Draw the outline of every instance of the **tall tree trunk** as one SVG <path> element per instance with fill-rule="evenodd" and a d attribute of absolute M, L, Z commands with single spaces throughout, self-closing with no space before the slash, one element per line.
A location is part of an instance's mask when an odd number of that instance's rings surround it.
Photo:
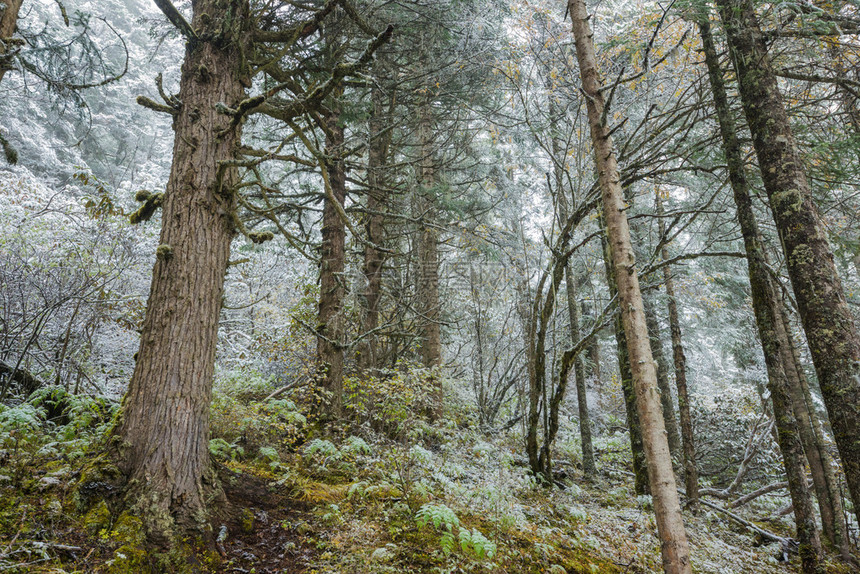
<path fill-rule="evenodd" d="M 707 19 L 703 17 L 698 22 L 723 141 L 723 147 L 729 169 L 729 175 L 746 250 L 753 307 L 768 374 L 768 387 L 772 400 L 777 431 L 777 440 L 781 450 L 793 505 L 804 572 L 813 573 L 817 567 L 820 551 L 820 546 L 809 492 L 807 486 L 802 445 L 789 393 L 783 356 L 785 341 L 780 335 L 782 321 L 774 283 L 768 272 L 765 254 L 752 208 L 740 145 L 731 115 L 720 68 Z"/>
<path fill-rule="evenodd" d="M 439 270 L 438 231 L 435 226 L 436 212 L 434 187 L 436 174 L 435 173 L 430 103 L 426 101 L 422 108 L 422 114 L 419 132 L 421 155 L 420 165 L 419 216 L 423 222 L 419 230 L 418 251 L 419 274 L 417 274 L 419 307 L 421 328 L 421 357 L 425 367 L 434 367 L 441 364 L 441 338 L 439 288 Z M 439 398 L 441 404 L 441 387 L 439 388 Z"/>
<path fill-rule="evenodd" d="M 590 416 L 587 401 L 586 375 L 584 361 L 580 351 L 575 359 L 574 368 L 575 383 L 576 389 L 582 454 L 583 474 L 590 479 L 596 475 L 596 469 L 592 441 Z M 579 308 L 577 297 L 576 282 L 570 262 L 565 267 L 565 278 L 567 293 L 568 312 L 572 344 L 576 344 L 581 338 Z"/>
<path fill-rule="evenodd" d="M 201 39 L 187 43 L 179 94 L 182 105 L 174 118 L 174 158 L 163 202 L 162 229 L 136 364 L 114 433 L 121 445 L 118 464 L 129 480 L 127 500 L 143 519 L 151 540 L 164 543 L 175 534 L 176 527 L 208 533 L 206 500 L 215 482 L 209 458 L 209 410 L 219 316 L 230 245 L 234 234 L 234 189 L 238 171 L 221 163 L 233 159 L 241 138 L 241 124 L 215 110 L 218 102 L 237 109 L 250 82 L 243 72 L 242 45 L 247 36 L 248 4 L 243 0 L 200 0 L 194 3 L 192 25 Z"/>
<path fill-rule="evenodd" d="M 672 272 L 670 265 L 665 265 L 663 269 L 673 353 L 673 361 L 675 376 L 675 384 L 678 395 L 678 400 L 681 436 L 682 436 L 685 489 L 688 501 L 687 507 L 693 512 L 697 511 L 699 494 L 698 485 L 698 472 L 696 464 L 695 443 L 686 375 L 686 359 L 683 346 Z M 663 215 L 662 202 L 658 190 L 656 198 L 656 209 L 658 217 Z M 665 261 L 669 259 L 668 247 L 664 245 L 661 250 L 661 258 Z M 663 219 L 659 218 L 659 235 L 662 240 L 665 233 Z"/>
<path fill-rule="evenodd" d="M 636 401 L 636 394 L 633 385 L 633 377 L 630 365 L 623 322 L 619 311 L 615 314 L 613 331 L 615 336 L 619 378 L 625 403 L 625 409 L 630 440 L 632 461 L 634 476 L 634 490 L 637 495 L 646 495 L 650 493 L 649 479 Z M 614 269 L 606 236 L 605 223 L 601 213 L 601 224 L 604 229 L 601 238 L 604 265 L 609 293 L 611 298 L 617 298 L 617 289 Z"/>
<path fill-rule="evenodd" d="M 574 358 L 574 372 L 578 411 L 582 454 L 583 473 L 589 479 L 593 478 L 596 474 L 591 432 L 591 426 L 587 398 L 585 366 L 581 351 Z M 553 120 L 552 147 L 555 158 L 554 167 L 555 190 L 561 227 L 566 227 L 570 213 L 569 197 L 565 190 L 563 163 L 566 156 L 566 152 L 556 131 L 556 127 L 562 120 L 561 115 L 556 108 L 555 102 L 550 100 L 550 113 Z M 571 345 L 577 344 L 581 336 L 579 306 L 576 281 L 569 257 L 564 266 Z M 558 405 L 556 405 L 555 412 L 551 414 L 557 427 Z M 559 404 L 564 400 L 564 392 L 557 399 Z M 546 443 L 550 444 L 553 437 Z"/>
<path fill-rule="evenodd" d="M 367 174 L 368 186 L 366 204 L 365 230 L 368 242 L 364 248 L 365 306 L 362 329 L 364 333 L 372 333 L 379 325 L 379 306 L 382 284 L 382 272 L 385 259 L 384 252 L 379 249 L 385 240 L 384 229 L 384 217 L 387 195 L 385 176 L 386 163 L 390 141 L 390 131 L 386 130 L 386 122 L 385 95 L 376 83 L 371 89 L 372 110 L 369 125 L 368 159 Z M 358 364 L 364 369 L 381 367 L 378 354 L 377 335 L 373 333 L 367 337 L 358 354 Z M 378 59 L 374 76 L 379 77 L 382 73 Z"/>
<path fill-rule="evenodd" d="M 591 30 L 584 0 L 569 0 L 569 9 L 583 89 L 585 95 L 592 141 L 599 182 L 603 197 L 604 215 L 618 290 L 620 311 L 622 316 L 633 378 L 652 495 L 658 530 L 662 544 L 661 550 L 664 570 L 667 574 L 691 573 L 690 557 L 663 419 L 656 387 L 656 371 L 650 349 L 642 301 L 631 243 L 617 163 L 609 130 L 602 118 L 605 103 L 602 94 Z"/>
<path fill-rule="evenodd" d="M 317 360 L 323 371 L 322 386 L 329 394 L 327 408 L 329 417 L 339 417 L 342 409 L 343 391 L 343 367 L 344 361 L 342 341 L 343 334 L 342 313 L 344 296 L 343 275 L 345 264 L 345 226 L 338 212 L 337 202 L 343 207 L 346 194 L 346 181 L 343 157 L 344 133 L 337 105 L 331 105 L 331 112 L 325 118 L 325 164 L 322 168 L 326 170 L 331 196 L 327 194 L 323 205 L 321 257 L 320 262 L 320 293 L 317 320 L 317 328 L 322 336 L 317 337 Z"/>
<path fill-rule="evenodd" d="M 670 452 L 674 460 L 681 460 L 681 440 L 674 408 L 665 355 L 663 348 L 662 337 L 656 312 L 653 293 L 645 293 L 643 297 L 643 303 L 650 344 L 652 355 L 656 363 L 657 381 Z"/>
<path fill-rule="evenodd" d="M 717 0 L 737 71 L 742 103 L 750 129 L 764 184 L 782 242 L 789 275 L 831 423 L 857 516 L 860 521 L 860 339 L 834 264 L 834 259 L 794 139 L 763 36 L 751 3 L 747 0 Z"/>

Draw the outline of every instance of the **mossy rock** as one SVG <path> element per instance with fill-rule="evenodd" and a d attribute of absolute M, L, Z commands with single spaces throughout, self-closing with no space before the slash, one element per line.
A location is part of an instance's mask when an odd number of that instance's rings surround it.
<path fill-rule="evenodd" d="M 94 506 L 110 497 L 118 491 L 118 484 L 122 478 L 122 473 L 109 457 L 105 455 L 100 455 L 84 466 L 72 492 L 72 499 L 78 512 L 84 513 Z"/>
<path fill-rule="evenodd" d="M 105 501 L 101 501 L 91 508 L 83 517 L 83 523 L 86 529 L 89 534 L 95 536 L 101 531 L 110 527 L 111 517 L 111 513 Z"/>
<path fill-rule="evenodd" d="M 142 520 L 128 512 L 123 512 L 116 521 L 111 531 L 110 537 L 124 544 L 131 544 L 143 547 L 146 543 L 146 537 Z"/>
<path fill-rule="evenodd" d="M 146 546 L 146 538 L 142 521 L 137 517 L 125 511 L 118 518 L 109 532 L 102 537 L 119 544 L 113 559 L 109 561 L 108 573 L 117 573 L 137 572 L 144 574 L 152 571 L 149 558 L 150 554 Z M 100 504 L 94 510 L 99 509 Z"/>
<path fill-rule="evenodd" d="M 249 508 L 244 508 L 240 513 L 239 519 L 239 523 L 241 531 L 245 534 L 250 534 L 254 532 L 255 521 L 255 517 L 253 512 Z"/>
<path fill-rule="evenodd" d="M 130 545 L 123 545 L 115 551 L 114 558 L 107 562 L 108 567 L 107 572 L 110 574 L 126 574 L 130 572 L 136 572 L 142 574 L 148 574 L 152 572 L 148 559 L 149 553 L 141 547 Z"/>

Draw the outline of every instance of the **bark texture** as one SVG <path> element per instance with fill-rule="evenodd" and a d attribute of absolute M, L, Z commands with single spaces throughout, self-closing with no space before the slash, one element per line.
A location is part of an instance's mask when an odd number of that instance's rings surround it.
<path fill-rule="evenodd" d="M 0 85 L 6 72 L 15 68 L 15 59 L 20 46 L 15 43 L 20 39 L 12 38 L 16 30 L 18 17 L 23 0 L 0 0 Z M 13 164 L 17 163 L 18 159 L 17 151 L 3 136 L 2 129 L 0 129 L 0 147 L 8 163 Z"/>
<path fill-rule="evenodd" d="M 369 122 L 368 163 L 368 186 L 366 204 L 365 229 L 368 241 L 364 248 L 365 304 L 362 331 L 370 334 L 359 350 L 358 363 L 364 369 L 381 367 L 375 330 L 379 327 L 379 306 L 382 290 L 382 272 L 385 259 L 384 253 L 380 248 L 384 242 L 384 215 L 387 195 L 385 177 L 386 162 L 391 132 L 385 129 L 385 97 L 379 85 L 374 85 L 371 90 L 372 113 Z M 375 75 L 379 75 L 381 71 L 377 69 Z"/>
<path fill-rule="evenodd" d="M 346 195 L 346 178 L 342 150 L 344 142 L 344 132 L 340 122 L 340 115 L 335 105 L 325 119 L 326 138 L 325 143 L 325 164 L 330 196 L 327 192 L 323 207 L 321 258 L 320 263 L 320 294 L 318 308 L 317 329 L 322 336 L 317 337 L 317 359 L 322 371 L 322 386 L 329 393 L 328 404 L 329 416 L 336 418 L 341 414 L 343 399 L 343 372 L 344 358 L 342 342 L 343 335 L 342 314 L 344 296 L 343 275 L 345 264 L 345 225 L 339 214 L 338 207 L 342 208 Z"/>
<path fill-rule="evenodd" d="M 5 7 L 0 5 L 0 84 L 6 72 L 14 68 L 14 59 L 18 48 L 12 40 L 16 30 L 18 17 L 23 0 L 0 0 L 0 4 L 6 4 Z"/>
<path fill-rule="evenodd" d="M 645 495 L 650 494 L 650 488 L 638 412 L 636 405 L 636 394 L 633 385 L 633 378 L 630 366 L 623 321 L 619 311 L 614 318 L 614 333 L 616 344 L 616 351 L 618 366 L 618 374 L 625 403 L 625 409 L 630 440 L 632 461 L 634 476 L 634 490 L 637 495 Z M 604 228 L 604 232 L 601 237 L 604 264 L 609 292 L 611 298 L 617 298 L 617 289 L 614 270 L 605 231 L 605 223 L 601 216 L 601 223 Z"/>
<path fill-rule="evenodd" d="M 607 233 L 618 290 L 620 311 L 622 316 L 633 378 L 656 519 L 660 539 L 664 571 L 668 574 L 691 574 L 690 557 L 663 419 L 656 387 L 656 371 L 649 345 L 648 335 L 626 215 L 623 210 L 623 197 L 617 163 L 609 130 L 602 118 L 605 104 L 601 88 L 592 36 L 584 0 L 570 0 L 568 4 L 583 90 L 586 96 L 589 125 L 602 196 Z"/>
<path fill-rule="evenodd" d="M 174 156 L 163 204 L 162 229 L 136 365 L 114 434 L 120 438 L 119 465 L 129 479 L 128 501 L 139 510 L 152 540 L 163 542 L 174 533 L 175 527 L 206 532 L 206 501 L 213 485 L 209 460 L 209 410 L 216 343 L 225 272 L 234 231 L 233 211 L 236 168 L 219 164 L 234 157 L 241 138 L 241 125 L 215 110 L 219 102 L 234 108 L 244 99 L 248 78 L 244 75 L 241 47 L 245 40 L 248 5 L 244 0 L 199 0 L 194 3 L 192 24 L 201 39 L 188 42 L 182 70 L 179 99 L 183 102 L 174 119 Z"/>
<path fill-rule="evenodd" d="M 781 340 L 780 349 L 792 405 L 798 424 L 798 430 L 812 478 L 821 518 L 822 530 L 827 541 L 847 559 L 850 555 L 850 542 L 848 537 L 841 497 L 833 468 L 833 460 L 823 440 L 823 432 L 814 409 L 810 408 L 811 397 L 807 400 L 808 384 L 793 337 L 783 298 L 777 291 L 777 302 L 783 323 L 777 327 Z"/>
<path fill-rule="evenodd" d="M 421 315 L 421 358 L 425 367 L 434 367 L 441 364 L 441 335 L 439 293 L 439 233 L 435 226 L 436 212 L 434 187 L 436 174 L 433 158 L 433 142 L 430 105 L 428 101 L 423 107 L 419 133 L 421 153 L 420 170 L 420 188 L 418 196 L 419 216 L 422 222 L 419 232 L 418 243 L 418 260 L 419 270 L 417 277 L 418 308 Z M 439 391 L 441 403 L 441 387 Z"/>
<path fill-rule="evenodd" d="M 799 155 L 762 32 L 752 5 L 748 0 L 718 0 L 718 5 L 737 72 L 744 112 L 753 137 L 753 141 L 763 180 L 783 246 L 787 267 L 838 448 L 856 513 L 860 519 L 860 339 L 835 266 L 832 252 Z"/>
<path fill-rule="evenodd" d="M 708 22 L 705 18 L 699 18 L 699 27 L 722 137 L 724 151 L 729 169 L 729 176 L 746 251 L 754 312 L 768 373 L 768 387 L 772 400 L 777 431 L 777 439 L 782 455 L 795 515 L 796 526 L 804 572 L 812 574 L 817 569 L 820 552 L 820 544 L 806 479 L 803 448 L 797 428 L 797 422 L 789 393 L 784 360 L 785 345 L 784 332 L 776 287 L 768 272 L 764 249 L 755 219 L 745 174 L 740 144 L 731 115 L 720 69 Z"/>

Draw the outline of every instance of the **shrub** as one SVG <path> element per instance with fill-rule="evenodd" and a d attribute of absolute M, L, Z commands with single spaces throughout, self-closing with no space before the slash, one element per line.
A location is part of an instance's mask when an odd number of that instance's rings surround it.
<path fill-rule="evenodd" d="M 401 370 L 387 371 L 377 377 L 366 378 L 350 377 L 344 379 L 345 407 L 357 424 L 370 426 L 374 430 L 393 440 L 402 440 L 417 433 L 421 433 L 427 420 L 431 418 L 436 406 L 440 373 L 437 369 L 427 369 L 406 363 Z"/>

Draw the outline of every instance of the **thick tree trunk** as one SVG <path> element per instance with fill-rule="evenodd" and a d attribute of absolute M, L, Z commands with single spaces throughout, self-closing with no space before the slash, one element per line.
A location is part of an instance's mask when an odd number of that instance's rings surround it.
<path fill-rule="evenodd" d="M 664 352 L 661 333 L 652 293 L 647 293 L 642 296 L 652 355 L 656 363 L 657 381 L 670 452 L 674 460 L 681 460 L 681 439 L 676 418 L 667 368 L 667 363 Z"/>
<path fill-rule="evenodd" d="M 371 90 L 372 114 L 369 121 L 369 130 L 367 180 L 368 186 L 366 204 L 365 228 L 368 242 L 365 246 L 363 271 L 366 283 L 365 290 L 365 306 L 362 329 L 364 333 L 371 333 L 360 348 L 358 355 L 358 364 L 364 369 L 381 367 L 378 354 L 377 336 L 373 331 L 379 327 L 379 307 L 382 285 L 382 272 L 385 259 L 384 252 L 379 249 L 384 243 L 384 216 L 387 194 L 384 173 L 390 138 L 390 131 L 385 131 L 385 97 L 380 87 L 374 85 Z"/>
<path fill-rule="evenodd" d="M 5 4 L 5 7 L 0 5 L 0 84 L 6 72 L 14 68 L 14 55 L 18 48 L 14 42 L 10 42 L 15 32 L 17 24 L 18 17 L 23 0 L 0 0 L 0 4 Z"/>
<path fill-rule="evenodd" d="M 717 0 L 737 71 L 742 102 L 767 193 L 785 252 L 785 259 L 814 363 L 857 515 L 860 520 L 860 339 L 835 266 L 833 256 L 794 139 L 763 36 L 751 3 L 747 0 Z"/>
<path fill-rule="evenodd" d="M 782 320 L 774 283 L 768 272 L 763 246 L 755 219 L 746 179 L 740 145 L 731 115 L 716 52 L 707 19 L 699 18 L 699 27 L 723 142 L 723 147 L 729 169 L 729 175 L 747 255 L 753 307 L 768 373 L 768 386 L 772 400 L 777 431 L 777 440 L 781 450 L 793 505 L 804 572 L 814 573 L 818 565 L 820 546 L 805 472 L 803 450 L 789 393 L 784 360 L 784 329 L 781 337 Z"/>
<path fill-rule="evenodd" d="M 317 321 L 317 328 L 322 336 L 317 338 L 317 360 L 322 370 L 322 386 L 329 394 L 327 407 L 329 416 L 336 418 L 341 415 L 343 396 L 343 367 L 344 361 L 342 341 L 343 336 L 342 313 L 344 296 L 343 275 L 345 264 L 345 226 L 338 212 L 338 206 L 333 203 L 337 201 L 342 209 L 346 195 L 346 181 L 343 157 L 344 133 L 339 113 L 334 106 L 331 113 L 325 119 L 326 128 L 325 151 L 326 162 L 322 168 L 326 170 L 331 196 L 326 195 L 323 208 L 321 257 L 320 262 L 320 292 Z"/>
<path fill-rule="evenodd" d="M 627 218 L 624 212 L 623 197 L 616 159 L 609 130 L 602 119 L 604 103 L 590 26 L 584 0 L 570 0 L 568 4 L 583 90 L 585 95 L 599 184 L 602 192 L 607 233 L 618 290 L 620 311 L 624 323 L 627 345 L 636 393 L 637 403 L 657 525 L 662 544 L 663 569 L 668 574 L 689 574 L 691 570 L 690 557 L 663 419 L 656 387 L 656 370 L 649 346 L 648 334 L 632 249 Z"/>
<path fill-rule="evenodd" d="M 618 374 L 625 403 L 625 409 L 630 440 L 632 461 L 634 476 L 634 490 L 637 495 L 645 495 L 650 494 L 650 486 L 636 401 L 636 394 L 633 385 L 633 377 L 629 361 L 623 322 L 619 310 L 614 319 L 614 333 L 616 344 L 616 351 L 618 366 Z M 601 236 L 601 240 L 604 264 L 610 297 L 614 299 L 617 295 L 616 282 L 608 243 L 606 238 L 605 223 L 601 215 L 601 224 L 604 228 L 604 232 Z"/>
<path fill-rule="evenodd" d="M 696 464 L 695 443 L 686 375 L 686 359 L 683 346 L 671 267 L 667 264 L 663 269 L 669 319 L 673 352 L 673 361 L 675 376 L 675 384 L 678 395 L 678 400 L 681 436 L 682 436 L 685 489 L 688 501 L 687 506 L 693 512 L 697 511 L 699 494 L 698 490 L 698 472 Z M 663 214 L 662 203 L 658 190 L 656 200 L 656 210 L 659 217 Z M 661 251 L 661 256 L 664 261 L 669 259 L 668 248 L 664 245 Z M 663 219 L 659 220 L 659 236 L 664 237 Z"/>
<path fill-rule="evenodd" d="M 200 0 L 194 3 L 192 24 L 201 39 L 188 44 L 182 71 L 179 99 L 183 102 L 174 119 L 174 156 L 163 204 L 162 227 L 137 362 L 114 434 L 120 439 L 118 464 L 129 480 L 127 500 L 143 519 L 152 541 L 165 542 L 180 528 L 208 532 L 206 498 L 214 483 L 209 461 L 209 410 L 219 316 L 230 245 L 234 234 L 234 186 L 237 180 L 236 168 L 220 164 L 233 158 L 241 138 L 241 123 L 231 124 L 231 118 L 216 111 L 219 102 L 234 108 L 243 100 L 248 79 L 243 74 L 241 47 L 245 41 L 248 6 L 245 0 Z"/>

